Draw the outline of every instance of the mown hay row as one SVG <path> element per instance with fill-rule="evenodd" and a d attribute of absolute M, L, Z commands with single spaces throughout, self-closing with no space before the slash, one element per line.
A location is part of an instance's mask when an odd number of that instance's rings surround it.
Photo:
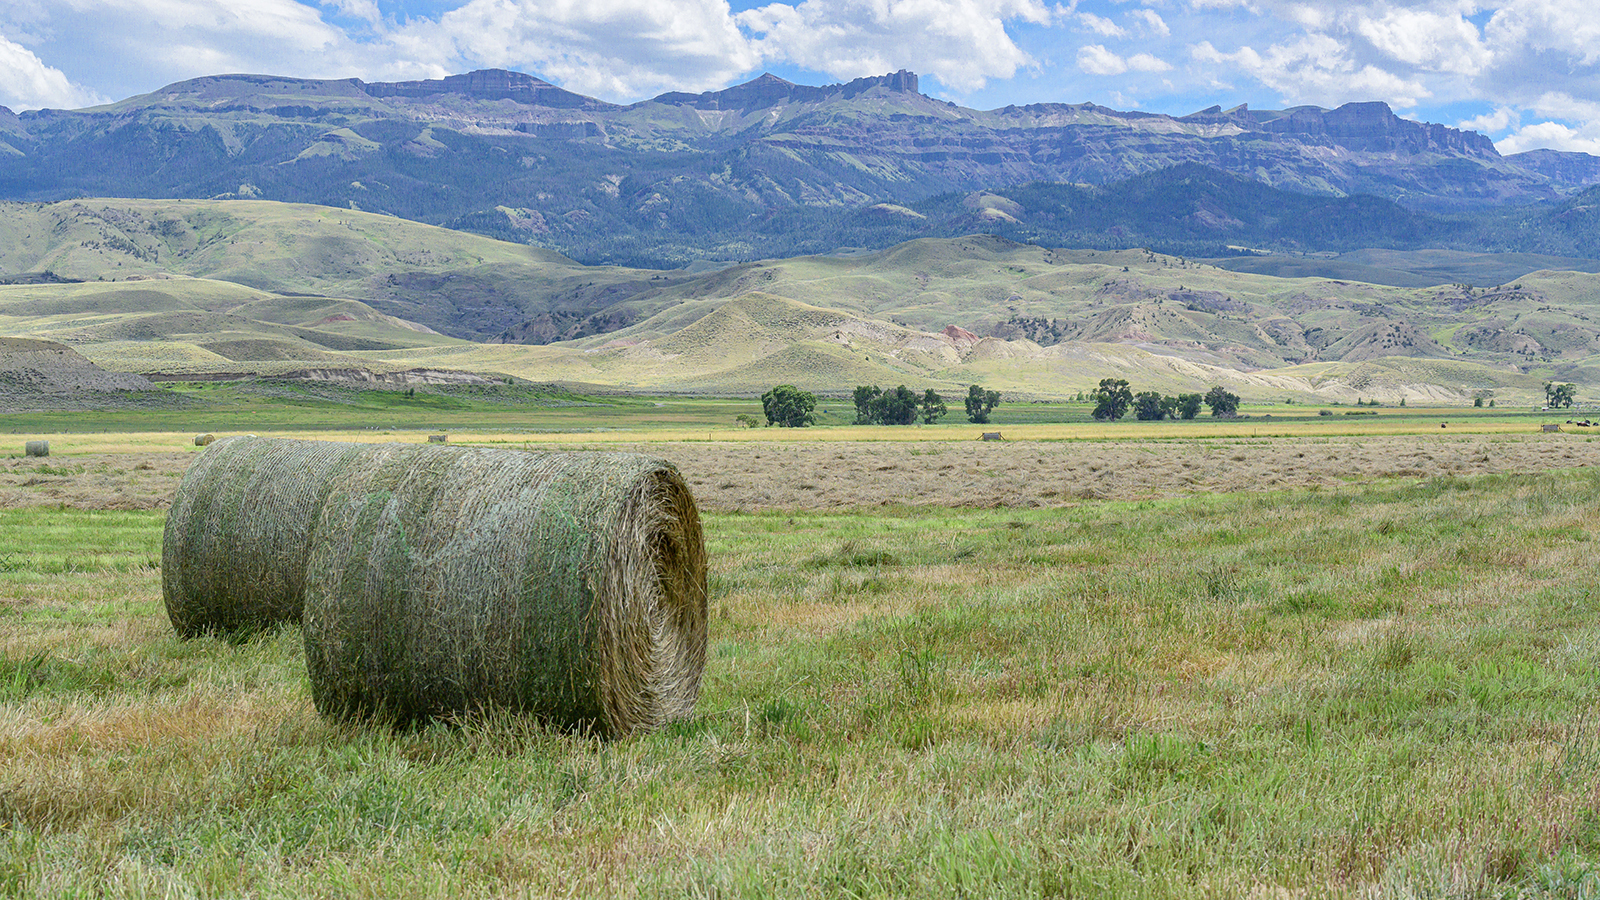
<path fill-rule="evenodd" d="M 195 457 L 176 492 L 165 526 L 162 561 L 163 598 L 176 633 L 187 638 L 206 633 L 239 633 L 301 618 L 305 563 L 324 500 L 362 445 L 243 436 L 217 440 Z"/>
<path fill-rule="evenodd" d="M 323 714 L 415 720 L 493 706 L 527 712 L 557 723 L 619 736 L 686 716 L 697 699 L 706 646 L 706 568 L 704 544 L 694 500 L 676 468 L 647 456 L 619 453 L 537 453 L 424 445 L 376 445 L 347 467 L 324 505 L 306 572 L 303 630 L 315 705 Z"/>

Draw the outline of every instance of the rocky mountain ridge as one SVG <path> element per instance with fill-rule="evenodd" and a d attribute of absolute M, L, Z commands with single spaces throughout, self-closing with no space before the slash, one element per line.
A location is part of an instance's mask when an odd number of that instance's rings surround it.
<path fill-rule="evenodd" d="M 485 70 L 433 80 L 365 83 L 358 79 L 310 80 L 261 75 L 224 75 L 193 79 L 102 107 L 0 115 L 0 199 L 48 201 L 80 196 L 268 199 L 374 211 L 555 249 L 580 260 L 671 267 L 706 258 L 740 260 L 832 249 L 802 243 L 822 223 L 857 210 L 1032 183 L 1105 185 L 1187 164 L 1202 165 L 1295 192 L 1322 196 L 1371 195 L 1416 210 L 1474 210 L 1510 203 L 1556 202 L 1600 181 L 1600 158 L 1542 151 L 1502 158 L 1482 135 L 1400 118 L 1381 102 L 1273 110 L 1214 107 L 1185 116 L 1119 111 L 1092 104 L 1045 103 L 977 111 L 920 94 L 917 75 L 904 71 L 828 86 L 797 85 L 768 74 L 721 91 L 668 94 L 630 105 L 609 104 L 515 71 Z M 858 229 L 861 246 L 886 246 L 907 236 Z"/>

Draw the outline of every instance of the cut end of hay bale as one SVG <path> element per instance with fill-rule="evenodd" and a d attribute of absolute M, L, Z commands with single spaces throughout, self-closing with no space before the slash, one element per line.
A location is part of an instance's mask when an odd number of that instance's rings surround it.
<path fill-rule="evenodd" d="M 50 454 L 49 442 L 44 440 L 25 441 L 25 455 L 29 457 L 48 457 Z"/>

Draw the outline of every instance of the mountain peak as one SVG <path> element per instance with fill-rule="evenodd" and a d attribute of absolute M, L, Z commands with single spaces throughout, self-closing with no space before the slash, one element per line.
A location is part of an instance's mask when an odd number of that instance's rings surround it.
<path fill-rule="evenodd" d="M 798 85 L 770 73 L 765 73 L 747 82 L 719 91 L 711 91 L 694 94 L 683 92 L 669 92 L 660 95 L 647 102 L 707 109 L 753 109 L 769 107 L 788 102 L 811 102 L 835 99 L 849 99 L 875 88 L 884 88 L 893 92 L 918 93 L 918 75 L 904 69 L 883 75 L 858 78 L 847 83 L 818 86 Z"/>
<path fill-rule="evenodd" d="M 380 98 L 395 97 L 418 99 L 444 94 L 454 94 L 482 100 L 511 100 L 528 105 L 557 108 L 576 108 L 591 109 L 614 108 L 614 104 L 565 90 L 529 74 L 501 69 L 486 69 L 429 80 L 394 82 L 360 83 L 361 89 L 371 96 Z"/>

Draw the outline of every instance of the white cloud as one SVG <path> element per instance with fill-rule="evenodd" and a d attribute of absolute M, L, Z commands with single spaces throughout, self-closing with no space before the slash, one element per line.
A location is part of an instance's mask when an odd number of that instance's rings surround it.
<path fill-rule="evenodd" d="M 473 0 L 433 21 L 406 25 L 388 37 L 391 42 L 411 48 L 422 59 L 432 49 L 434 63 L 458 71 L 486 66 L 526 69 L 582 93 L 623 100 L 668 89 L 702 90 L 718 87 L 759 64 L 760 56 L 740 31 L 724 0 L 695 0 L 666 4 L 643 0 Z"/>
<path fill-rule="evenodd" d="M 1129 71 L 1152 72 L 1169 71 L 1173 66 L 1150 54 L 1142 53 L 1125 58 L 1100 45 L 1086 45 L 1078 51 L 1077 62 L 1079 69 L 1086 73 L 1096 75 L 1118 75 Z"/>
<path fill-rule="evenodd" d="M 1142 8 L 1129 13 L 1128 18 L 1134 21 L 1139 28 L 1149 34 L 1162 37 L 1170 36 L 1170 29 L 1166 22 L 1159 13 L 1152 9 Z"/>
<path fill-rule="evenodd" d="M 325 7 L 334 9 L 343 15 L 364 21 L 374 28 L 381 25 L 383 17 L 377 3 L 372 0 L 320 0 L 321 4 Z"/>
<path fill-rule="evenodd" d="M 1383 100 L 1398 108 L 1410 108 L 1432 94 L 1420 80 L 1401 76 L 1371 64 L 1358 63 L 1344 44 L 1327 35 L 1303 35 L 1296 39 L 1271 46 L 1263 54 L 1247 46 L 1233 52 L 1220 52 L 1207 40 L 1190 47 L 1192 59 L 1204 65 L 1240 70 L 1279 93 L 1282 102 L 1290 105 L 1313 104 L 1330 107 L 1361 100 Z"/>
<path fill-rule="evenodd" d="M 1485 29 L 1487 41 L 1500 53 L 1546 51 L 1573 57 L 1580 65 L 1592 65 L 1600 61 L 1600 17 L 1593 6 L 1581 0 L 1510 0 L 1494 12 Z"/>
<path fill-rule="evenodd" d="M 1087 45 L 1079 49 L 1077 56 L 1077 63 L 1080 70 L 1089 74 L 1103 76 L 1121 74 L 1128 70 L 1127 62 L 1123 58 L 1100 45 Z"/>
<path fill-rule="evenodd" d="M 0 35 L 0 103 L 16 111 L 46 107 L 65 108 L 76 108 L 106 101 L 92 92 L 76 85 L 60 70 L 47 66 L 30 50 Z"/>
<path fill-rule="evenodd" d="M 1124 29 L 1111 20 L 1091 13 L 1083 12 L 1076 15 L 1078 19 L 1083 25 L 1087 29 L 1103 36 L 1112 37 L 1122 36 L 1126 33 Z"/>
<path fill-rule="evenodd" d="M 1516 127 L 1520 122 L 1520 115 L 1516 110 L 1502 106 L 1498 106 L 1491 112 L 1460 122 L 1457 127 L 1463 130 L 1473 131 L 1486 134 L 1503 131 L 1509 128 Z"/>
<path fill-rule="evenodd" d="M 1420 69 L 1469 75 L 1479 72 L 1490 63 L 1491 54 L 1480 38 L 1477 28 L 1458 13 L 1441 13 L 1425 10 L 1390 8 L 1375 16 L 1359 15 L 1353 30 L 1390 58 Z"/>
<path fill-rule="evenodd" d="M 1592 123 L 1580 129 L 1575 129 L 1560 123 L 1547 121 L 1523 127 L 1501 141 L 1496 142 L 1496 147 L 1501 154 L 1507 155 L 1534 149 L 1547 149 L 1580 152 L 1600 156 L 1600 123 Z"/>
<path fill-rule="evenodd" d="M 1132 70 L 1146 72 L 1160 72 L 1172 70 L 1172 66 L 1159 58 L 1147 53 L 1140 53 L 1127 58 L 1128 67 Z"/>
<path fill-rule="evenodd" d="M 1007 24 L 1018 21 L 1046 26 L 1052 19 L 1052 9 L 1035 0 L 805 0 L 795 5 L 775 3 L 737 14 L 739 24 L 758 36 L 757 47 L 764 58 L 792 63 L 843 79 L 907 68 L 932 76 L 955 91 L 979 90 L 992 78 L 1009 78 L 1034 61 L 1009 35 Z"/>

